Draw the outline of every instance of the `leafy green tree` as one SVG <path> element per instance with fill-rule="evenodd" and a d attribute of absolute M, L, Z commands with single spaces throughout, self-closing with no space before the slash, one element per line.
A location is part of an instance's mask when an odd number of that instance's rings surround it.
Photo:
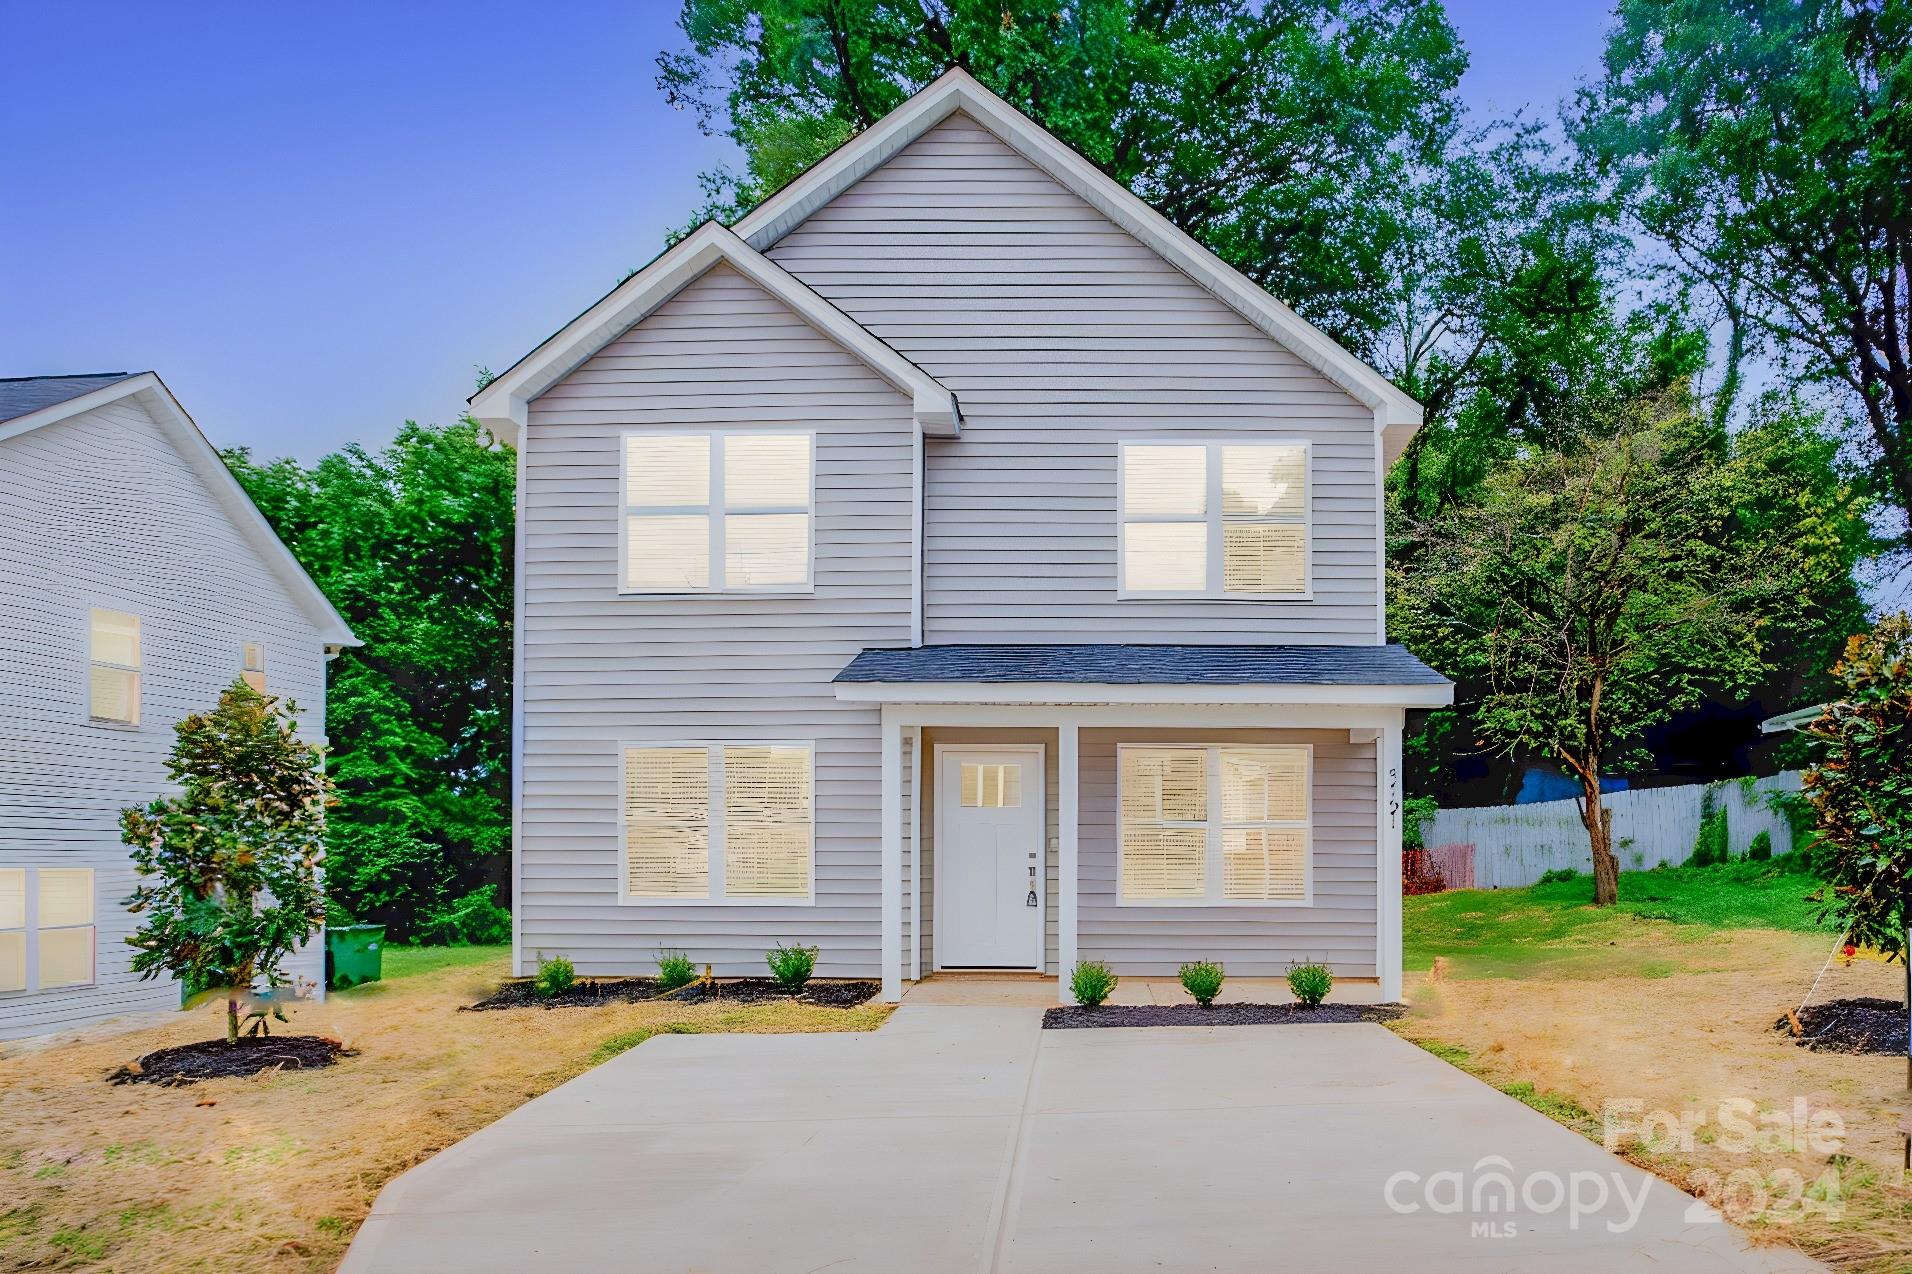
<path fill-rule="evenodd" d="M 961 65 L 1244 273 L 1357 351 L 1369 352 L 1393 324 L 1402 244 L 1414 235 L 1406 194 L 1442 163 L 1460 119 L 1455 91 L 1466 60 L 1437 0 L 1076 0 L 702 0 L 685 0 L 679 22 L 688 47 L 659 57 L 659 82 L 673 103 L 694 110 L 705 128 L 734 138 L 746 156 L 744 174 L 710 173 L 707 215 L 731 220 L 953 65 Z"/>
<path fill-rule="evenodd" d="M 1603 77 L 1583 93 L 1576 127 L 1578 142 L 1640 225 L 1669 247 L 1676 270 L 1689 285 L 1714 291 L 1729 325 L 1726 398 L 1742 379 L 1739 361 L 1753 341 L 1767 342 L 1815 376 L 1850 390 L 1864 415 L 1881 485 L 1903 510 L 1912 507 L 1912 180 L 1912 0 L 1621 0 L 1608 40 Z M 1912 520 L 1903 539 L 1912 548 Z"/>
<path fill-rule="evenodd" d="M 143 919 L 128 942 L 137 949 L 130 966 L 145 979 L 169 972 L 198 993 L 220 988 L 227 996 L 227 1042 L 238 1042 L 242 1000 L 258 978 L 279 987 L 283 959 L 318 931 L 325 915 L 319 875 L 330 790 L 319 747 L 296 734 L 297 706 L 262 695 L 240 680 L 223 692 L 213 711 L 189 715 L 175 726 L 176 742 L 165 768 L 178 793 L 121 812 L 121 829 L 141 882 L 123 904 Z M 265 1029 L 264 1010 L 253 1010 L 251 1032 Z"/>
<path fill-rule="evenodd" d="M 1772 594 L 1772 578 L 1790 571 L 1782 542 L 1756 556 L 1735 550 L 1734 512 L 1755 475 L 1729 455 L 1724 435 L 1695 417 L 1687 396 L 1672 392 L 1611 407 L 1558 450 L 1531 449 L 1490 473 L 1473 499 L 1417 524 L 1413 572 L 1396 567 L 1398 635 L 1482 688 L 1471 708 L 1472 728 L 1483 744 L 1508 754 L 1556 761 L 1581 784 L 1582 817 L 1590 839 L 1596 904 L 1616 901 L 1618 869 L 1601 797 L 1603 777 L 1644 756 L 1641 733 L 1708 695 L 1738 692 L 1765 674 L 1761 602 Z"/>
<path fill-rule="evenodd" d="M 307 468 L 288 458 L 260 465 L 243 451 L 228 453 L 226 461 L 300 561 L 364 642 L 329 665 L 327 728 L 339 801 L 330 830 L 327 892 L 347 914 L 391 926 L 395 936 L 495 940 L 507 921 L 493 900 L 509 883 L 509 763 L 514 455 L 468 419 L 442 429 L 406 422 L 391 445 L 378 453 L 353 445 Z"/>
<path fill-rule="evenodd" d="M 1869 632 L 1852 637 L 1832 673 L 1838 690 L 1807 730 L 1822 755 L 1803 775 L 1804 794 L 1816 817 L 1819 859 L 1828 885 L 1825 913 L 1843 925 L 1855 940 L 1907 959 L 1908 928 L 1912 926 L 1912 618 L 1900 613 L 1883 619 Z"/>

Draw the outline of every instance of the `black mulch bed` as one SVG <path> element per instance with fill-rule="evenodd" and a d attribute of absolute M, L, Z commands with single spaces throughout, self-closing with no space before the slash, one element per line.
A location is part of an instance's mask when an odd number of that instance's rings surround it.
<path fill-rule="evenodd" d="M 578 982 L 568 991 L 548 998 L 537 995 L 530 980 L 505 982 L 494 995 L 465 1008 L 476 1011 L 533 1007 L 540 1008 L 579 1007 L 667 999 L 682 1003 L 719 1002 L 739 1005 L 786 1000 L 823 1007 L 848 1008 L 863 1004 L 880 993 L 880 983 L 873 981 L 812 981 L 800 994 L 794 995 L 770 978 L 753 978 L 717 982 L 708 987 L 696 982 L 667 996 L 655 979 L 598 979 Z"/>
<path fill-rule="evenodd" d="M 1295 1004 L 1219 1003 L 1207 1009 L 1193 1003 L 1164 1005 L 1059 1006 L 1045 1010 L 1043 1025 L 1045 1029 L 1119 1028 L 1167 1026 L 1219 1026 L 1381 1022 L 1397 1019 L 1406 1012 L 1401 1005 L 1323 1004 L 1311 1009 Z"/>
<path fill-rule="evenodd" d="M 1800 1009 L 1798 1015 L 1803 1031 L 1796 1041 L 1799 1045 L 1817 1051 L 1851 1054 L 1875 1054 L 1904 1055 L 1908 1050 L 1908 1021 L 1905 1005 L 1900 1001 L 1871 997 L 1834 1000 Z M 1775 1022 L 1775 1030 L 1791 1031 L 1791 1020 L 1783 1016 Z"/>
<path fill-rule="evenodd" d="M 286 1035 L 266 1037 L 242 1037 L 236 1044 L 221 1040 L 209 1040 L 157 1050 L 130 1063 L 110 1076 L 113 1083 L 152 1083 L 170 1086 L 186 1085 L 206 1079 L 248 1076 L 275 1069 L 309 1069 L 328 1066 L 355 1052 L 334 1039 L 305 1035 Z"/>

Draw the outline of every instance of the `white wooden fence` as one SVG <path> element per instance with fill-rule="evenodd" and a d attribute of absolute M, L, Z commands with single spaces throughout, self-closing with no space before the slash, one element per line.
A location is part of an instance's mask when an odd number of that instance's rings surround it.
<path fill-rule="evenodd" d="M 1798 791 L 1801 785 L 1798 771 L 1758 779 L 1608 793 L 1604 801 L 1612 816 L 1616 852 L 1622 871 L 1683 862 L 1694 852 L 1709 788 L 1717 805 L 1726 808 L 1730 852 L 1742 857 L 1761 830 L 1769 833 L 1775 857 L 1792 849 L 1791 829 L 1785 817 L 1767 805 L 1768 793 Z M 1517 887 L 1534 883 L 1547 871 L 1563 868 L 1591 872 L 1591 852 L 1575 799 L 1517 805 L 1443 809 L 1421 823 L 1423 844 L 1431 848 L 1472 845 L 1475 884 L 1479 888 Z"/>

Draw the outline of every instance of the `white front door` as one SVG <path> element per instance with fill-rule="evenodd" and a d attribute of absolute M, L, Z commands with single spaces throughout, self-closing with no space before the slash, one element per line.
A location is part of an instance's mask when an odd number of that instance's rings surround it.
<path fill-rule="evenodd" d="M 1043 757 L 1040 751 L 965 749 L 938 749 L 940 776 L 937 797 L 937 827 L 933 865 L 936 910 L 934 944 L 938 968 L 1042 968 L 1045 806 Z"/>

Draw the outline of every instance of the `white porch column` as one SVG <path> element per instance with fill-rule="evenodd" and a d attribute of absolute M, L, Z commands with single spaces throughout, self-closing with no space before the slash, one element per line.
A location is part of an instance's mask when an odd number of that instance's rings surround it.
<path fill-rule="evenodd" d="M 894 1004 L 901 999 L 902 807 L 901 725 L 890 709 L 884 708 L 880 728 L 881 843 L 880 862 L 881 897 L 880 928 L 881 1000 Z"/>
<path fill-rule="evenodd" d="M 925 764 L 923 754 L 923 727 L 911 726 L 908 730 L 911 766 L 909 776 L 910 806 L 910 857 L 909 888 L 911 892 L 908 968 L 910 981 L 921 981 L 921 931 L 923 851 L 922 847 L 923 779 Z"/>
<path fill-rule="evenodd" d="M 1397 723 L 1383 728 L 1377 741 L 1377 973 L 1382 1000 L 1392 1002 L 1401 999 L 1403 951 L 1402 870 L 1403 821 L 1402 814 L 1402 725 Z"/>
<path fill-rule="evenodd" d="M 1078 847 L 1079 799 L 1078 726 L 1072 721 L 1065 721 L 1057 726 L 1058 816 L 1058 978 L 1060 1003 L 1072 1004 L 1071 976 L 1078 957 L 1079 854 Z"/>

